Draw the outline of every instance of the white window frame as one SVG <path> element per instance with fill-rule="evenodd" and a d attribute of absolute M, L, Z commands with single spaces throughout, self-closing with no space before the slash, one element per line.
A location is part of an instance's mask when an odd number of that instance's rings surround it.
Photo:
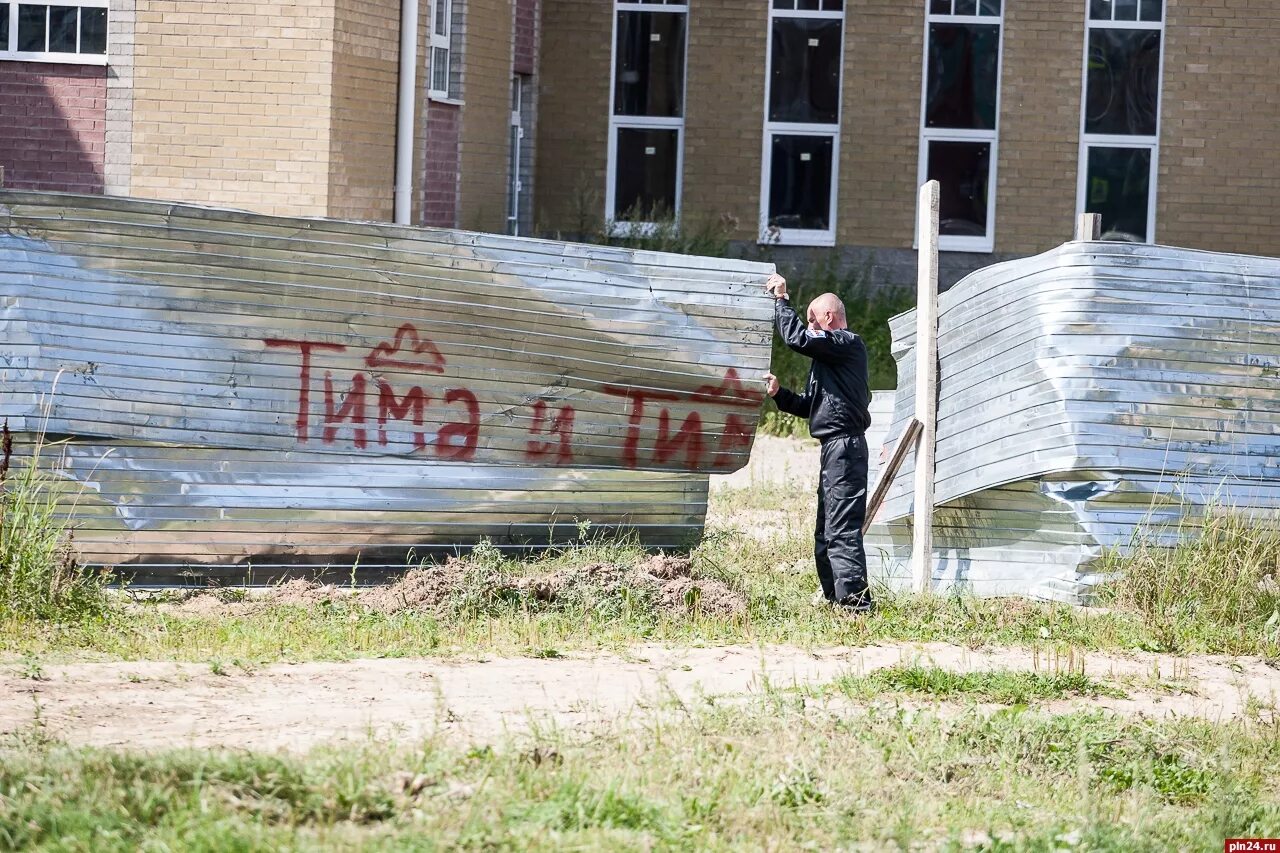
<path fill-rule="evenodd" d="M 452 51 L 451 47 L 452 31 L 452 0 L 433 0 L 429 30 L 429 57 L 428 96 L 433 99 L 448 101 L 450 97 L 450 86 L 452 75 Z M 438 50 L 443 50 L 446 58 L 444 75 L 445 89 L 435 88 L 436 72 L 436 58 Z M 444 10 L 444 33 L 438 32 L 436 25 L 441 6 Z"/>
<path fill-rule="evenodd" d="M 939 235 L 939 251 L 990 253 L 994 251 L 997 201 L 997 176 L 999 157 L 999 133 L 1002 108 L 1004 13 L 1008 3 L 1016 0 L 1001 0 L 999 15 L 932 13 L 930 0 L 924 0 L 926 12 L 923 49 L 917 187 L 928 181 L 928 150 L 930 142 L 985 142 L 990 144 L 990 158 L 987 194 L 988 205 L 986 236 Z M 926 125 L 927 113 L 929 46 L 929 26 L 935 23 L 974 24 L 999 25 L 995 111 L 995 127 L 989 130 L 942 128 L 931 128 Z M 915 234 L 913 248 L 919 247 L 919 234 Z M 916 229 L 920 222 L 917 214 Z"/>
<path fill-rule="evenodd" d="M 843 83 L 845 32 L 845 9 L 852 0 L 845 0 L 840 11 L 815 11 L 775 8 L 772 0 L 766 0 L 769 4 L 769 13 L 765 36 L 764 128 L 762 146 L 758 242 L 763 245 L 813 246 L 824 247 L 835 246 L 837 223 L 841 129 L 843 113 Z M 840 65 L 837 95 L 837 116 L 834 124 L 779 122 L 769 120 L 773 21 L 777 18 L 792 18 L 838 20 L 841 24 Z M 770 229 L 768 221 L 772 170 L 772 144 L 775 135 L 825 136 L 833 139 L 830 202 L 827 229 Z"/>
<path fill-rule="evenodd" d="M 1148 198 L 1147 233 L 1145 243 L 1156 242 L 1156 208 L 1159 167 L 1159 141 L 1162 123 L 1165 50 L 1167 37 L 1165 23 L 1168 12 L 1168 2 L 1161 0 L 1161 14 L 1159 22 L 1135 20 L 1114 20 L 1115 4 L 1112 4 L 1112 21 L 1091 19 L 1089 0 L 1084 0 L 1085 28 L 1082 65 L 1081 88 L 1080 140 L 1078 157 L 1077 216 L 1086 211 L 1088 192 L 1088 156 L 1091 148 L 1118 148 L 1145 149 L 1151 152 Z M 1147 136 L 1086 133 L 1089 47 L 1091 32 L 1095 29 L 1157 30 L 1160 34 L 1160 54 L 1158 70 L 1155 134 Z"/>
<path fill-rule="evenodd" d="M 110 47 L 110 15 L 108 0 L 56 0 L 56 2 L 24 2 L 20 3 L 15 0 L 5 0 L 9 5 L 9 42 L 0 46 L 0 61 L 15 61 L 86 65 L 106 65 Z M 106 50 L 103 54 L 87 54 L 42 51 L 38 52 L 25 52 L 16 50 L 18 35 L 18 5 L 66 6 L 70 7 L 108 9 L 108 28 Z M 79 47 L 81 29 L 77 20 L 77 50 Z M 46 11 L 46 34 L 48 31 L 48 11 Z"/>
<path fill-rule="evenodd" d="M 609 112 L 605 205 L 605 220 L 611 236 L 644 236 L 652 234 L 658 229 L 658 223 L 618 221 L 616 209 L 617 147 L 617 131 L 621 129 L 673 129 L 677 131 L 676 150 L 676 178 L 673 215 L 678 222 L 682 206 L 685 109 L 687 105 L 688 55 L 689 51 L 689 2 L 642 3 L 614 0 L 612 9 Z M 618 12 L 643 12 L 681 14 L 685 15 L 684 71 L 682 75 L 681 117 L 620 116 L 615 114 Z"/>

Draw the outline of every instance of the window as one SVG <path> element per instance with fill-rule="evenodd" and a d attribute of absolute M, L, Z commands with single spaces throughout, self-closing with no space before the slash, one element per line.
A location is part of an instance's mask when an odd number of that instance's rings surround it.
<path fill-rule="evenodd" d="M 835 234 L 843 40 L 844 0 L 772 0 L 769 19 L 769 44 L 766 65 L 766 93 L 760 222 L 760 242 L 794 245 L 834 245 Z"/>
<path fill-rule="evenodd" d="M 1078 197 L 1078 211 L 1102 214 L 1102 233 L 1109 238 L 1147 242 L 1154 241 L 1163 31 L 1163 0 L 1088 0 L 1088 25 L 1086 33 Z"/>
<path fill-rule="evenodd" d="M 11 2 L 0 2 L 0 59 L 91 64 L 106 64 L 108 0 L 62 0 L 58 5 Z"/>
<path fill-rule="evenodd" d="M 999 116 L 1002 27 L 1002 0 L 927 0 L 925 65 L 922 100 L 919 164 L 919 183 L 936 179 L 940 185 L 940 222 L 939 247 L 943 250 L 989 252 L 994 250 L 994 212 Z"/>
<path fill-rule="evenodd" d="M 629 2 L 616 2 L 606 208 L 606 216 L 616 233 L 640 229 L 679 215 L 683 146 L 687 16 L 688 6 L 685 2 Z"/>
<path fill-rule="evenodd" d="M 430 97 L 445 98 L 450 97 L 451 63 L 452 10 L 452 0 L 434 0 L 432 15 L 430 42 L 430 63 L 431 67 L 429 93 Z"/>

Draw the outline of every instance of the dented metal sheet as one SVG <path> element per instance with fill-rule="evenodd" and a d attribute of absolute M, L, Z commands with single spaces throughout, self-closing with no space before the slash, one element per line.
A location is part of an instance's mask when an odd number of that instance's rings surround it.
<path fill-rule="evenodd" d="M 405 551 L 464 547 L 484 538 L 516 548 L 577 536 L 580 524 L 635 529 L 648 545 L 676 545 L 698 536 L 704 518 L 707 473 L 734 471 L 748 459 L 763 398 L 757 378 L 769 365 L 771 305 L 761 286 L 772 266 L 483 234 L 314 219 L 290 219 L 172 204 L 41 193 L 0 192 L 0 319 L 4 324 L 2 416 L 19 432 L 35 433 L 48 401 L 48 433 L 71 437 L 64 471 L 70 491 L 78 493 L 76 542 L 93 562 L 208 567 L 361 560 L 402 564 Z"/>
<path fill-rule="evenodd" d="M 1126 546 L 1140 529 L 1155 535 L 1211 506 L 1229 506 L 1271 521 L 1280 518 L 1280 261 L 1134 243 L 1070 243 L 1043 255 L 989 267 L 966 278 L 940 298 L 940 314 L 934 582 L 941 587 L 967 587 L 981 594 L 1018 593 L 1079 602 L 1095 581 L 1094 564 L 1105 549 Z M 885 508 L 868 539 L 869 552 L 881 576 L 905 581 L 909 559 L 912 467 L 910 459 L 895 481 Z M 891 321 L 900 378 L 891 433 L 897 435 L 914 409 L 914 311 Z"/>

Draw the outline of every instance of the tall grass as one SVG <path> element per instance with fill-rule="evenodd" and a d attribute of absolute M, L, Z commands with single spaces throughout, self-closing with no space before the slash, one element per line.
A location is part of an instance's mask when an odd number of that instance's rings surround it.
<path fill-rule="evenodd" d="M 76 562 L 71 546 L 71 537 L 64 520 L 59 514 L 57 495 L 51 475 L 40 467 L 40 459 L 46 449 L 40 435 L 34 442 L 30 456 L 14 467 L 14 437 L 5 421 L 0 440 L 0 619 L 73 621 L 102 614 L 106 607 L 103 576 L 87 571 Z"/>
<path fill-rule="evenodd" d="M 1103 558 L 1102 570 L 1116 579 L 1100 589 L 1101 601 L 1138 613 L 1156 633 L 1162 645 L 1173 651 L 1195 651 L 1202 647 L 1219 645 L 1209 639 L 1219 635 L 1238 635 L 1258 641 L 1271 654 L 1280 653 L 1280 532 L 1238 511 L 1210 505 L 1200 516 L 1187 515 L 1170 529 L 1140 529 L 1127 549 L 1113 551 Z"/>

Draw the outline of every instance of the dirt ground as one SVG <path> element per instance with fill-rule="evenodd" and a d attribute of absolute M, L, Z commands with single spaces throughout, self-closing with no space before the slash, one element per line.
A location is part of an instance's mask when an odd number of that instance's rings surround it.
<path fill-rule="evenodd" d="M 14 664 L 0 669 L 0 732 L 18 731 L 39 721 L 47 733 L 75 744 L 140 748 L 220 746 L 254 750 L 301 750 L 323 742 L 447 735 L 470 743 L 548 726 L 579 731 L 676 701 L 689 704 L 704 696 L 750 695 L 765 689 L 826 682 L 843 674 L 864 674 L 882 667 L 911 662 L 959 671 L 1050 668 L 1029 651 L 1010 649 L 978 652 L 946 644 L 902 645 L 816 651 L 782 647 L 763 649 L 743 647 L 672 649 L 640 646 L 626 655 L 569 656 L 557 659 L 505 658 L 462 662 L 392 659 L 274 665 L 251 671 L 229 668 L 219 675 L 209 665 L 150 662 L 90 663 L 48 667 L 36 681 Z M 1101 680 L 1119 679 L 1127 698 L 1085 698 L 1051 701 L 1044 708 L 1058 713 L 1085 706 L 1144 716 L 1193 715 L 1216 721 L 1242 716 L 1252 707 L 1272 715 L 1280 692 L 1280 673 L 1259 661 L 1208 657 L 1190 659 L 1148 654 L 1123 657 L 1092 653 L 1085 658 L 1086 675 Z M 1151 684 L 1156 674 L 1166 687 Z"/>

